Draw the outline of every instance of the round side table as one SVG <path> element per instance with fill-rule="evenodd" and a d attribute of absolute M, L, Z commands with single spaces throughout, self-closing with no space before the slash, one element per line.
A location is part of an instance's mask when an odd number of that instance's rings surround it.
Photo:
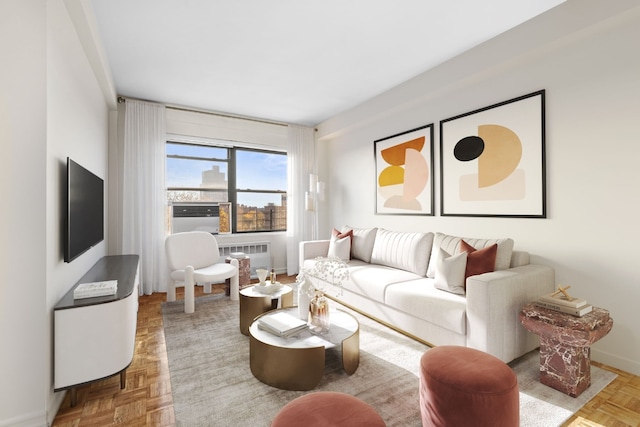
<path fill-rule="evenodd" d="M 272 294 L 263 294 L 255 290 L 253 286 L 242 289 L 239 293 L 239 304 L 240 330 L 242 334 L 249 336 L 249 328 L 254 319 L 258 316 L 268 311 L 278 308 L 278 299 L 281 300 L 280 308 L 293 307 L 293 295 L 292 288 L 287 285 L 283 285 L 281 289 Z"/>
<path fill-rule="evenodd" d="M 325 366 L 325 358 L 327 349 L 334 349 L 341 352 L 342 367 L 347 374 L 351 375 L 356 371 L 359 365 L 360 350 L 359 343 L 359 324 L 356 318 L 345 311 L 337 310 L 331 312 L 331 327 L 327 333 L 322 335 L 312 334 L 308 328 L 289 338 L 280 337 L 258 328 L 258 318 L 251 325 L 249 329 L 250 343 L 249 355 L 251 372 L 261 382 L 280 389 L 301 391 L 310 390 L 316 387 L 324 374 Z M 296 307 L 277 310 L 283 312 L 288 313 L 297 318 L 299 314 Z M 264 313 L 260 318 L 269 316 L 276 312 Z"/>

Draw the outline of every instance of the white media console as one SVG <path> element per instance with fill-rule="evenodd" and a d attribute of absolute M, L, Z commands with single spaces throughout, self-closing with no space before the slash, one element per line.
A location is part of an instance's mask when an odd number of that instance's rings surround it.
<path fill-rule="evenodd" d="M 54 307 L 54 391 L 71 389 L 71 405 L 76 406 L 76 386 L 120 374 L 120 387 L 125 388 L 126 370 L 133 358 L 137 321 L 139 274 L 139 255 L 121 255 L 102 257 Z M 117 280 L 117 295 L 78 299 L 74 299 L 73 291 L 81 283 L 105 281 L 106 280 Z"/>

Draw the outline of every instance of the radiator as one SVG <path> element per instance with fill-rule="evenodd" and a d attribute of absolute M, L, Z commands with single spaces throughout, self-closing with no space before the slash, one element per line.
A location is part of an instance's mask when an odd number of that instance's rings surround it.
<path fill-rule="evenodd" d="M 253 242 L 251 243 L 228 244 L 219 245 L 220 254 L 222 259 L 224 259 L 234 252 L 242 252 L 249 256 L 251 269 L 251 278 L 257 278 L 256 269 L 261 268 L 271 269 L 271 257 L 270 242 Z"/>

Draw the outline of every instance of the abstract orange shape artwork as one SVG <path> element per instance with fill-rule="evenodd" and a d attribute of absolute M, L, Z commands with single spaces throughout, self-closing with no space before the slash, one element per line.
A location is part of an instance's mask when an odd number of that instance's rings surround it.
<path fill-rule="evenodd" d="M 485 145 L 484 151 L 478 160 L 478 188 L 488 187 L 494 185 L 510 176 L 517 167 L 522 157 L 522 145 L 520 139 L 511 129 L 498 125 L 489 124 L 478 126 L 478 136 L 484 141 Z"/>
<path fill-rule="evenodd" d="M 406 162 L 406 150 L 411 149 L 415 150 L 419 152 L 423 149 L 425 142 L 425 137 L 423 136 L 385 149 L 381 151 L 381 156 L 388 164 L 396 166 L 404 165 Z"/>

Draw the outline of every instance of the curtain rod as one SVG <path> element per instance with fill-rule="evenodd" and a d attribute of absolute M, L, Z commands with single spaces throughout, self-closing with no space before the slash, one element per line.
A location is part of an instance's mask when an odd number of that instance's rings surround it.
<path fill-rule="evenodd" d="M 220 113 L 211 111 L 201 110 L 181 106 L 169 105 L 165 104 L 165 108 L 172 109 L 172 110 L 190 112 L 210 115 L 227 118 L 231 118 L 241 120 L 252 121 L 267 124 L 287 127 L 289 125 L 286 123 L 271 121 L 265 119 L 261 119 L 248 117 L 238 116 L 230 114 Z M 133 98 L 129 98 L 121 96 L 118 96 L 117 100 L 118 104 L 126 102 L 127 99 L 137 100 L 147 102 L 154 102 Z"/>

